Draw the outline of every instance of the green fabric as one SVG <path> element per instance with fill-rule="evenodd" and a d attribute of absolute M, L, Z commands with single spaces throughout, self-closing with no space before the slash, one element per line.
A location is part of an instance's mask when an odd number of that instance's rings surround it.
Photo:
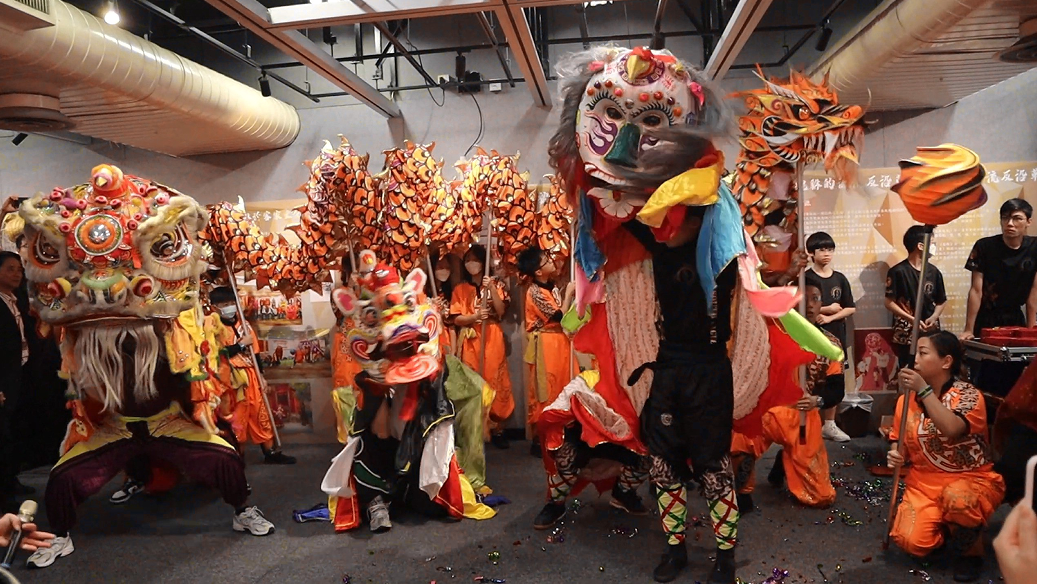
<path fill-rule="evenodd" d="M 458 463 L 473 488 L 477 490 L 486 485 L 486 467 L 483 440 L 483 420 L 482 393 L 486 382 L 473 370 L 451 355 L 446 355 L 446 362 L 448 374 L 445 384 L 446 395 L 454 405 L 455 445 Z"/>
<path fill-rule="evenodd" d="M 830 342 L 821 329 L 811 323 L 797 311 L 791 311 L 778 319 L 787 333 L 802 349 L 834 361 L 841 361 L 845 358 L 843 351 L 838 347 Z"/>
<path fill-rule="evenodd" d="M 564 314 L 560 324 L 567 333 L 573 334 L 591 320 L 591 311 L 589 307 L 586 307 L 584 316 L 581 318 L 574 302 L 569 310 Z"/>

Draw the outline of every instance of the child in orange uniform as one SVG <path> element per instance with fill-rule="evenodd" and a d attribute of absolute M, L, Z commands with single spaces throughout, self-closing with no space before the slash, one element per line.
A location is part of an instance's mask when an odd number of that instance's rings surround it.
<path fill-rule="evenodd" d="M 295 458 L 285 455 L 278 449 L 274 449 L 273 432 L 273 421 L 263 399 L 264 385 L 249 350 L 250 346 L 254 350 L 257 344 L 252 328 L 248 323 L 239 321 L 234 292 L 228 287 L 217 287 L 209 293 L 210 302 L 219 313 L 222 328 L 217 337 L 221 350 L 219 373 L 220 380 L 226 388 L 223 397 L 232 414 L 232 423 L 239 443 L 251 442 L 259 444 L 263 450 L 265 462 L 269 464 L 295 464 Z"/>
<path fill-rule="evenodd" d="M 827 454 L 822 436 L 822 423 L 820 411 L 839 404 L 845 395 L 842 361 L 833 361 L 818 355 L 807 367 L 806 386 L 804 396 L 792 405 L 772 408 L 763 415 L 763 431 L 765 440 L 782 445 L 767 479 L 772 485 L 779 486 L 785 481 L 790 491 L 801 504 L 814 507 L 826 507 L 834 502 L 836 493 L 830 479 Z M 816 279 L 807 275 L 805 293 L 807 298 L 805 315 L 808 321 L 815 323 L 822 306 L 822 289 Z M 821 329 L 830 342 L 837 347 L 841 347 L 837 338 L 826 330 Z"/>
<path fill-rule="evenodd" d="M 904 395 L 899 398 L 890 438 L 894 443 L 888 455 L 888 465 L 894 467 L 908 461 L 912 464 L 905 477 L 906 489 L 891 530 L 892 540 L 909 554 L 922 557 L 940 547 L 947 537 L 952 554 L 955 582 L 970 582 L 978 579 L 982 568 L 983 544 L 981 530 L 1004 498 L 1005 486 L 1002 477 L 994 471 L 988 433 L 985 401 L 980 391 L 972 385 L 957 378 L 961 365 L 963 349 L 956 336 L 945 330 L 919 340 L 913 369 L 902 368 L 898 377 Z M 906 435 L 900 437 L 901 409 L 904 398 L 909 399 Z M 896 449 L 899 440 L 903 440 L 903 452 Z"/>
<path fill-rule="evenodd" d="M 490 407 L 489 418 L 492 437 L 491 442 L 498 448 L 508 448 L 509 444 L 503 434 L 503 424 L 513 413 L 514 401 L 506 357 L 503 331 L 500 322 L 510 300 L 505 284 L 501 279 L 487 274 L 485 263 L 486 251 L 482 245 L 473 245 L 464 256 L 465 281 L 456 286 L 451 297 L 450 316 L 459 328 L 459 357 L 463 363 L 479 373 L 495 392 L 494 401 Z M 485 361 L 484 366 L 480 371 L 481 354 L 485 345 Z M 481 336 L 484 327 L 486 336 L 484 345 Z M 484 293 L 488 295 L 488 300 L 484 298 Z"/>
<path fill-rule="evenodd" d="M 570 347 L 570 339 L 561 326 L 562 317 L 572 304 L 575 290 L 572 282 L 566 287 L 564 298 L 559 301 L 550 279 L 558 273 L 558 267 L 537 246 L 523 251 L 518 258 L 518 270 L 531 280 L 526 293 L 525 312 L 525 323 L 528 339 L 525 361 L 528 373 L 527 401 L 528 407 L 527 418 L 530 426 L 535 427 L 543 408 L 555 401 L 566 385 L 580 372 Z M 531 455 L 541 456 L 540 442 L 535 436 L 531 448 Z"/>

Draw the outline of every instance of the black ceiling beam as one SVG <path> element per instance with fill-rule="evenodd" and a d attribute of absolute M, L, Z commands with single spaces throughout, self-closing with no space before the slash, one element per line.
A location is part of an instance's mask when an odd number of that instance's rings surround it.
<path fill-rule="evenodd" d="M 784 66 L 818 30 L 822 28 L 824 25 L 846 0 L 836 0 L 831 6 L 822 16 L 816 25 L 806 31 L 788 51 L 777 62 L 762 64 L 740 64 L 732 65 L 730 69 L 754 69 L 758 66 L 763 68 L 778 67 Z"/>
<path fill-rule="evenodd" d="M 494 32 L 492 27 L 485 13 L 479 11 L 476 15 L 483 30 L 487 38 L 493 47 L 497 55 L 510 87 L 515 87 L 516 84 L 504 53 L 504 51 Z"/>
<path fill-rule="evenodd" d="M 382 47 L 375 63 L 376 68 L 381 67 L 384 61 L 391 55 L 392 51 L 395 47 L 390 41 L 383 47 Z M 398 21 L 394 26 L 393 36 L 397 37 L 404 31 L 404 23 L 407 21 Z"/>
<path fill-rule="evenodd" d="M 667 0 L 658 0 L 656 11 L 653 24 L 653 32 L 651 38 L 650 48 L 654 50 L 660 50 L 664 48 L 665 44 L 665 37 L 661 31 L 662 22 L 667 4 Z"/>
<path fill-rule="evenodd" d="M 579 25 L 581 38 L 583 42 L 584 51 L 590 49 L 590 43 L 588 39 L 589 35 L 589 28 L 586 10 L 584 4 L 576 4 L 575 9 L 579 16 Z"/>
<path fill-rule="evenodd" d="M 373 22 L 373 26 L 381 32 L 386 38 L 423 78 L 428 84 L 434 87 L 439 85 L 423 67 L 396 36 L 391 32 L 385 22 Z"/>
<path fill-rule="evenodd" d="M 150 12 L 166 20 L 191 35 L 216 48 L 224 53 L 274 79 L 285 86 L 299 93 L 318 104 L 320 100 L 308 91 L 283 78 L 279 75 L 269 71 L 262 65 L 196 27 L 190 25 L 182 19 L 147 0 L 132 0 L 138 5 Z"/>
<path fill-rule="evenodd" d="M 590 36 L 585 39 L 578 37 L 571 37 L 550 39 L 545 43 L 550 46 L 572 44 L 581 44 L 585 42 L 613 42 L 651 38 L 652 32 L 640 33 Z M 414 56 L 423 55 L 432 55 L 454 53 L 467 53 L 479 50 L 489 50 L 494 48 L 492 44 L 484 43 L 480 44 L 462 45 L 412 50 L 408 53 Z M 787 32 L 803 30 L 815 30 L 818 25 L 811 24 L 801 25 L 767 26 L 757 28 L 756 32 Z M 708 34 L 717 35 L 723 32 L 718 30 L 687 30 L 663 33 L 667 37 L 674 37 L 703 36 Z M 380 55 L 355 55 L 344 57 L 336 57 L 337 61 L 345 63 L 356 63 L 377 59 Z M 297 67 L 302 66 L 297 62 L 286 62 L 265 65 L 265 70 L 272 70 Z M 508 48 L 508 43 L 501 40 L 497 45 L 503 48 Z M 516 83 L 522 80 L 516 77 Z"/>

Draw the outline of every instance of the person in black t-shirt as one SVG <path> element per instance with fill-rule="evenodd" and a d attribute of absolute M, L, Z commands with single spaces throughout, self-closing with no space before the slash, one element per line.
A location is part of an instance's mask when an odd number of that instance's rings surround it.
<path fill-rule="evenodd" d="M 964 268 L 972 272 L 972 283 L 968 298 L 966 325 L 960 337 L 964 340 L 972 339 L 981 334 L 982 329 L 1003 326 L 1034 326 L 1037 315 L 1037 238 L 1025 235 L 1032 222 L 1032 206 L 1023 199 L 1017 198 L 1005 201 L 1000 210 L 1002 235 L 983 238 L 976 242 Z M 1022 309 L 1025 304 L 1025 315 Z"/>
<path fill-rule="evenodd" d="M 908 258 L 892 267 L 887 274 L 885 297 L 885 307 L 893 316 L 893 343 L 901 368 L 910 367 L 913 363 L 910 348 L 912 330 L 922 258 L 924 241 L 924 226 L 916 225 L 909 228 L 903 238 L 904 245 L 908 252 Z M 947 298 L 942 273 L 931 262 L 927 267 L 919 324 L 920 335 L 940 330 L 940 318 L 946 305 Z"/>
<path fill-rule="evenodd" d="M 846 350 L 848 361 L 852 343 L 848 343 L 846 328 L 846 318 L 855 313 L 855 306 L 851 287 L 847 278 L 831 266 L 835 248 L 835 243 L 832 237 L 824 232 L 817 232 L 810 235 L 805 242 L 813 264 L 805 275 L 809 283 L 818 287 L 822 293 L 822 307 L 816 323 L 837 338 Z M 836 407 L 831 407 L 822 411 L 822 436 L 827 439 L 839 442 L 849 441 L 850 437 L 837 426 L 835 421 Z"/>

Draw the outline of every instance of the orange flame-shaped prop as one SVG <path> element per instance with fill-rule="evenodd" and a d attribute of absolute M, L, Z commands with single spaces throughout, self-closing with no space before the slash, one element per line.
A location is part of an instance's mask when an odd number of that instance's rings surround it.
<path fill-rule="evenodd" d="M 983 205 L 988 199 L 982 183 L 985 171 L 976 152 L 955 144 L 943 144 L 936 147 L 918 147 L 916 156 L 899 162 L 901 173 L 899 182 L 892 188 L 901 198 L 910 215 L 917 221 L 926 225 L 943 225 Z"/>

